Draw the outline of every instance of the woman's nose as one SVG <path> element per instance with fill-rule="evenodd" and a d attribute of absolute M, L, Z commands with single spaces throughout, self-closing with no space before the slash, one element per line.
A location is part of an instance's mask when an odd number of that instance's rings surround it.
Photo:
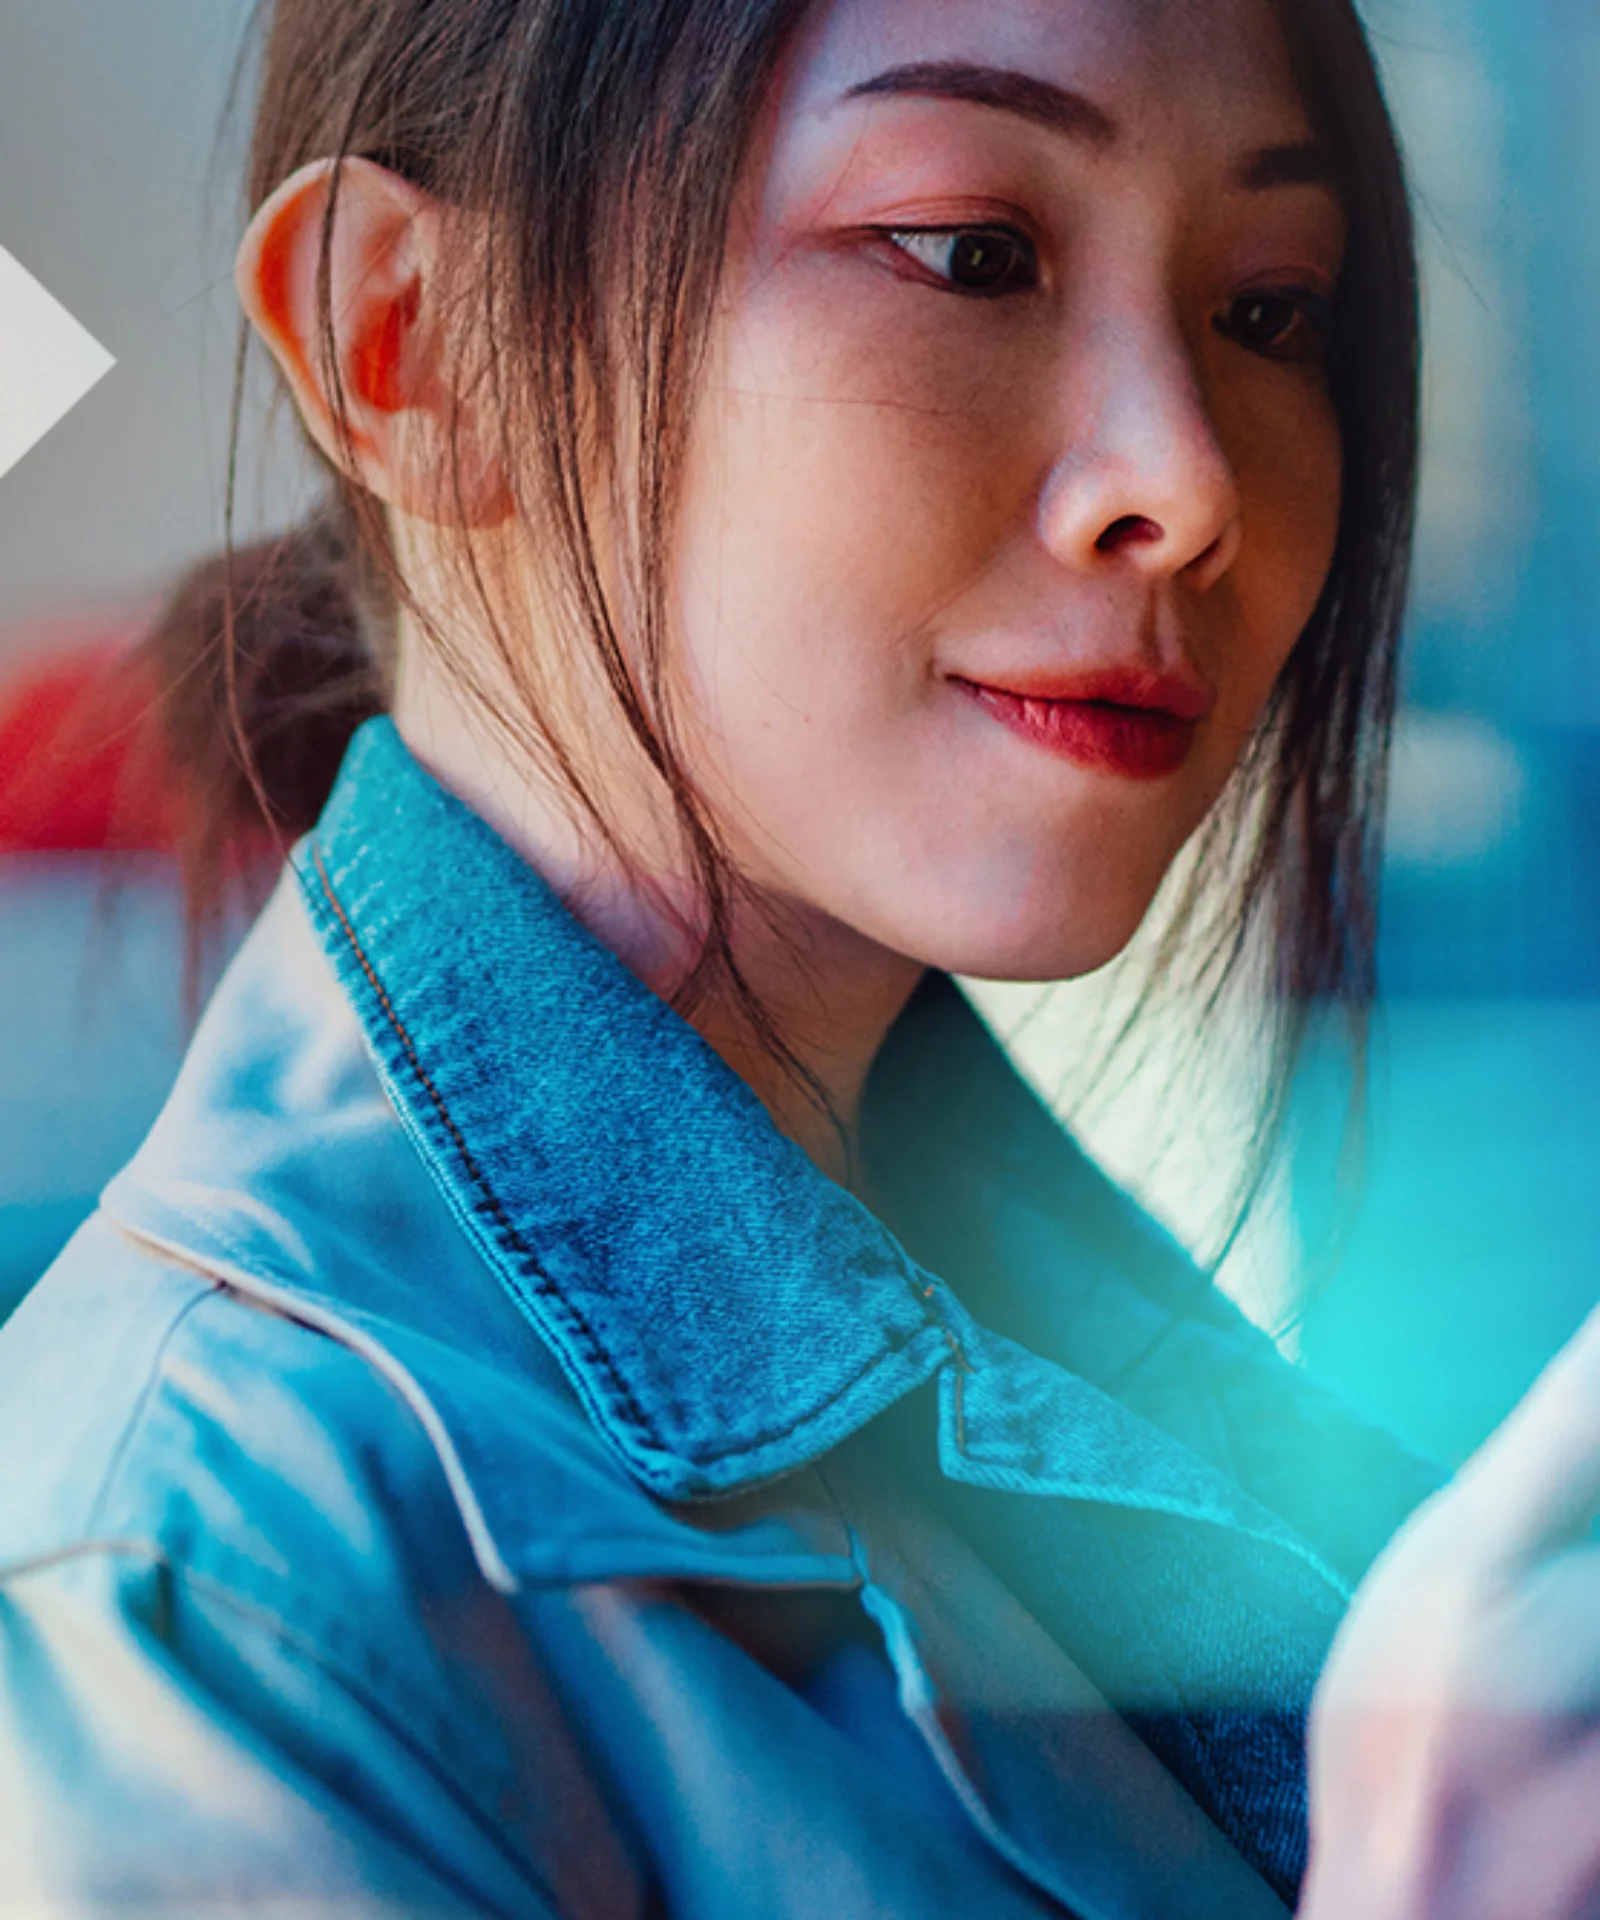
<path fill-rule="evenodd" d="M 1060 562 L 1088 572 L 1130 567 L 1152 578 L 1181 578 L 1195 591 L 1204 591 L 1225 575 L 1237 555 L 1242 528 L 1238 479 L 1219 439 L 1188 354 L 1177 340 L 1145 340 L 1106 355 L 1098 369 L 1076 368 L 1074 404 L 1067 410 L 1060 453 L 1047 478 L 1040 503 L 1040 536 Z"/>

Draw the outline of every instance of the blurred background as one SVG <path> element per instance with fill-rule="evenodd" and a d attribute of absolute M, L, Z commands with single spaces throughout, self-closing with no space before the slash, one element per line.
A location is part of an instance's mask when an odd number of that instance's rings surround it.
<path fill-rule="evenodd" d="M 1496 1421 L 1600 1293 L 1600 904 L 1600 358 L 1585 323 L 1600 297 L 1600 13 L 1591 0 L 1371 0 L 1366 10 L 1413 167 L 1423 230 L 1429 363 L 1421 560 L 1395 777 L 1381 947 L 1385 996 L 1374 1031 L 1364 1177 L 1358 1192 L 1337 1177 L 1347 1070 L 1332 1044 L 1314 1049 L 1293 1093 L 1289 1152 L 1223 1267 L 1224 1281 L 1312 1367 L 1430 1451 L 1457 1459 Z M 182 1047 L 181 945 L 158 794 L 106 855 L 104 793 L 118 778 L 114 727 L 93 779 L 20 808 L 15 789 L 84 662 L 118 646 L 183 562 L 220 545 L 235 318 L 230 279 L 241 140 L 217 129 L 247 0 L 8 0 L 0 27 L 0 242 L 114 353 L 119 365 L 0 485 L 0 1313 L 35 1277 L 153 1117 Z M 1152 1155 L 1148 1082 L 1084 1121 L 1092 1143 L 1204 1252 L 1241 1116 L 1211 1094 L 1162 1108 L 1188 1145 Z M 295 515 L 309 481 L 252 389 L 237 493 L 242 537 Z M 1083 995 L 984 990 L 979 997 L 1042 1086 L 1053 1088 L 1082 1016 Z"/>
<path fill-rule="evenodd" d="M 122 758 L 135 712 L 95 712 L 65 789 L 48 773 L 55 737 L 105 656 L 123 646 L 178 570 L 221 545 L 237 320 L 230 269 L 238 228 L 244 127 L 221 122 L 250 7 L 240 0 L 7 0 L 0 21 L 0 244 L 116 357 L 116 368 L 0 482 L 0 1314 L 16 1302 L 142 1137 L 170 1082 L 183 1042 L 181 934 L 160 794 L 140 792 Z M 250 452 L 237 477 L 242 540 L 294 517 L 310 482 L 253 387 L 244 434 Z"/>

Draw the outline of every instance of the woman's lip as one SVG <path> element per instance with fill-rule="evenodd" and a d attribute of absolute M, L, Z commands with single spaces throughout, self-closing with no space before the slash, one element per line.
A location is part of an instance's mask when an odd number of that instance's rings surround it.
<path fill-rule="evenodd" d="M 970 688 L 1035 701 L 1108 706 L 1152 712 L 1191 722 L 1207 718 L 1214 704 L 1214 696 L 1196 674 L 1135 667 L 1116 667 L 1072 674 L 1058 671 L 1007 673 L 1003 678 L 985 679 L 964 675 L 953 676 Z"/>
<path fill-rule="evenodd" d="M 1167 708 L 1111 701 L 1104 698 L 1042 698 L 958 678 L 955 683 L 989 714 L 1024 739 L 1078 765 L 1133 779 L 1154 780 L 1173 775 L 1187 758 L 1196 734 L 1199 716 L 1190 717 Z"/>

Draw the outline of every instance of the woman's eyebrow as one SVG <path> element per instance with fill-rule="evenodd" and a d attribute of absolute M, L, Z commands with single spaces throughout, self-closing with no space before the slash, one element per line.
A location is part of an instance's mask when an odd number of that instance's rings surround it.
<path fill-rule="evenodd" d="M 1236 184 L 1247 191 L 1262 191 L 1291 186 L 1333 186 L 1334 167 L 1327 150 L 1315 139 L 1264 147 L 1245 156 L 1235 171 Z"/>
<path fill-rule="evenodd" d="M 1118 126 L 1104 110 L 1082 95 L 1018 71 L 960 62 L 921 62 L 895 66 L 847 89 L 843 99 L 888 95 L 914 95 L 965 101 L 1016 114 L 1099 148 L 1109 148 L 1118 140 Z"/>
<path fill-rule="evenodd" d="M 1117 123 L 1106 110 L 1080 93 L 1016 70 L 963 62 L 917 62 L 894 66 L 845 90 L 843 100 L 900 94 L 948 99 L 986 106 L 1022 117 L 1101 150 L 1112 148 L 1121 136 Z M 1246 154 L 1232 171 L 1236 185 L 1251 192 L 1284 187 L 1333 184 L 1333 166 L 1325 149 L 1315 139 L 1268 145 Z"/>

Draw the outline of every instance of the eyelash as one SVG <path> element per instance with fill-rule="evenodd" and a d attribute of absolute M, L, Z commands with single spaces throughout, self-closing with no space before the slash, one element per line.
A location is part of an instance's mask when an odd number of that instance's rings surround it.
<path fill-rule="evenodd" d="M 879 229 L 878 236 L 942 289 L 964 298 L 993 299 L 1038 288 L 1040 277 L 1036 246 L 1026 233 L 1010 226 L 976 224 L 964 226 Z M 1330 352 L 1333 336 L 1332 302 L 1306 288 L 1254 288 L 1235 296 L 1227 309 L 1213 320 L 1214 331 L 1259 356 L 1286 363 L 1322 360 Z M 1000 276 L 989 285 L 964 285 L 917 256 L 916 245 L 926 243 L 952 244 L 964 240 L 986 242 L 999 249 Z M 1250 304 L 1282 304 L 1293 312 L 1284 341 L 1252 342 L 1242 336 L 1232 317 Z M 973 264 L 982 266 L 981 254 Z"/>
<path fill-rule="evenodd" d="M 1332 302 L 1308 289 L 1296 287 L 1254 288 L 1235 296 L 1225 311 L 1217 316 L 1212 324 L 1219 335 L 1262 357 L 1286 363 L 1324 360 L 1333 346 L 1334 318 Z M 1239 309 L 1254 304 L 1280 304 L 1291 310 L 1294 318 L 1289 327 L 1287 344 L 1277 341 L 1254 343 L 1242 337 L 1232 318 Z"/>
<path fill-rule="evenodd" d="M 929 277 L 936 286 L 965 298 L 992 299 L 1037 288 L 1040 280 L 1036 246 L 1027 234 L 1011 226 L 978 224 L 937 227 L 878 229 L 879 237 Z M 914 249 L 916 243 L 944 243 L 948 245 L 969 240 L 997 248 L 1000 268 L 1011 267 L 1007 277 L 989 285 L 965 285 L 920 259 Z M 981 269 L 981 256 L 971 264 Z M 1025 275 L 1020 281 L 1014 276 L 1019 272 Z"/>

